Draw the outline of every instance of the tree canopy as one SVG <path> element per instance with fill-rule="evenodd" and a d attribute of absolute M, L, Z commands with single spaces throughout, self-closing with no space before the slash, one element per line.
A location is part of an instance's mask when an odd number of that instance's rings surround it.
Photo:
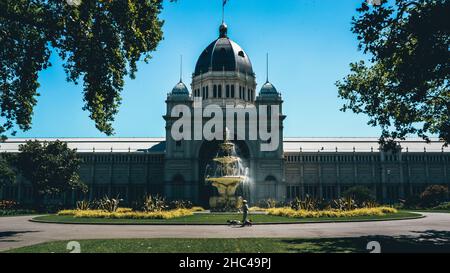
<path fill-rule="evenodd" d="M 10 130 L 15 134 L 13 128 L 15 124 L 22 130 L 31 129 L 33 109 L 37 102 L 39 82 L 38 73 L 52 65 L 49 61 L 50 55 L 55 51 L 63 60 L 67 80 L 76 84 L 83 82 L 84 109 L 88 111 L 97 128 L 108 135 L 114 134 L 112 123 L 120 105 L 125 75 L 134 78 L 137 68 L 137 62 L 142 59 L 147 62 L 151 57 L 150 52 L 154 51 L 162 38 L 162 21 L 158 17 L 162 9 L 162 0 L 102 0 L 92 1 L 70 0 L 0 0 L 0 113 L 2 120 L 0 127 L 0 135 Z"/>
<path fill-rule="evenodd" d="M 450 0 L 397 0 L 393 1 L 381 0 L 380 5 L 371 6 L 364 2 L 358 10 L 359 15 L 352 20 L 352 30 L 357 36 L 359 43 L 359 49 L 370 57 L 369 63 L 361 61 L 350 64 L 351 73 L 341 81 L 337 82 L 339 96 L 346 100 L 342 110 L 350 110 L 356 113 L 367 114 L 370 118 L 369 125 L 381 127 L 382 131 L 380 142 L 391 148 L 397 139 L 403 139 L 410 134 L 416 134 L 428 141 L 431 134 L 437 135 L 448 145 L 450 141 L 450 90 L 449 86 L 450 68 L 450 23 L 449 19 L 450 9 Z"/>
<path fill-rule="evenodd" d="M 8 153 L 4 153 L 0 155 L 0 188 L 4 187 L 3 186 L 12 184 L 15 180 L 16 176 L 16 174 L 12 168 L 11 169 L 11 164 L 15 158 L 14 155 L 6 154 Z"/>
<path fill-rule="evenodd" d="M 78 172 L 82 160 L 77 155 L 76 150 L 68 148 L 67 143 L 59 141 L 49 142 L 50 143 L 29 140 L 26 144 L 20 145 L 16 161 L 17 170 L 31 183 L 36 204 L 39 205 L 42 197 L 47 194 L 54 194 L 66 192 L 72 190 L 78 190 L 87 191 L 87 186 L 81 181 Z"/>

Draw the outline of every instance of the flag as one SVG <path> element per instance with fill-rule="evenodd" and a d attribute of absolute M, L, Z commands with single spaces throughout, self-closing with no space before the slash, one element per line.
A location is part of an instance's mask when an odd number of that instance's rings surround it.
<path fill-rule="evenodd" d="M 223 6 L 225 6 L 226 5 L 228 0 L 223 0 Z"/>

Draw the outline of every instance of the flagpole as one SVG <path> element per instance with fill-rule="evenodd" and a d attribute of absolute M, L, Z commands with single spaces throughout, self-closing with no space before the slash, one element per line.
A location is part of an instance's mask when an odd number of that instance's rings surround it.
<path fill-rule="evenodd" d="M 183 76 L 183 55 L 181 55 L 180 58 L 180 83 L 182 82 Z"/>
<path fill-rule="evenodd" d="M 224 23 L 224 11 L 225 3 L 227 2 L 223 2 L 222 9 L 222 23 Z"/>

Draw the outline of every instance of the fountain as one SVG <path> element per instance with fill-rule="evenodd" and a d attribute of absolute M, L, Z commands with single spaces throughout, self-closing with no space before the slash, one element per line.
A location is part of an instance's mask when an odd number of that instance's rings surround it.
<path fill-rule="evenodd" d="M 240 157 L 237 155 L 235 145 L 228 140 L 228 130 L 226 130 L 224 142 L 219 145 L 219 149 L 216 156 L 212 160 L 206 167 L 205 182 L 217 189 L 219 196 L 211 196 L 209 202 L 211 209 L 236 209 L 239 204 L 239 200 L 243 198 L 236 195 L 236 190 L 241 185 L 245 185 L 248 181 L 248 168 L 245 168 Z"/>

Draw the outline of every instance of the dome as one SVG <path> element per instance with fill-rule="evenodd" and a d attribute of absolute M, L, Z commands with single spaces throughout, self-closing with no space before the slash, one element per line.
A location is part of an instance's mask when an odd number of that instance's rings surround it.
<path fill-rule="evenodd" d="M 188 89 L 185 84 L 181 81 L 173 88 L 172 93 L 172 95 L 189 95 L 189 93 Z"/>
<path fill-rule="evenodd" d="M 276 89 L 274 85 L 269 82 L 266 82 L 262 87 L 260 91 L 260 95 L 264 96 L 265 95 L 278 95 L 278 91 Z"/>
<path fill-rule="evenodd" d="M 201 54 L 197 62 L 194 75 L 196 76 L 209 71 L 240 71 L 241 73 L 254 75 L 250 59 L 241 47 L 233 41 L 227 37 L 227 27 L 224 23 L 219 27 L 220 34 L 219 38 L 210 44 Z"/>

